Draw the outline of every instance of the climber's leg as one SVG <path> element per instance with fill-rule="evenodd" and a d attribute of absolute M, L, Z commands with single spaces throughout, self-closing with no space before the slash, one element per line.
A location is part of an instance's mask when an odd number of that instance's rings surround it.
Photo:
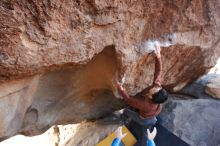
<path fill-rule="evenodd" d="M 147 129 L 150 129 L 151 127 L 152 126 L 147 126 L 139 125 L 137 122 L 133 128 L 132 129 L 133 134 L 132 132 L 132 134 L 136 137 L 137 141 L 135 145 L 133 146 L 146 146 L 147 144 L 147 139 L 148 141 L 147 136 Z"/>
<path fill-rule="evenodd" d="M 125 117 L 129 118 L 134 121 L 140 124 L 141 125 L 152 125 L 156 124 L 157 119 L 155 118 L 157 117 L 147 118 L 141 118 L 138 113 L 129 109 L 125 109 L 123 113 L 124 117 L 127 118 Z"/>
<path fill-rule="evenodd" d="M 140 118 L 138 113 L 129 109 L 124 109 L 124 110 L 123 114 L 124 118 L 127 118 L 132 120 L 136 122 L 138 122 Z M 126 120 L 127 119 L 125 119 L 125 120 Z"/>

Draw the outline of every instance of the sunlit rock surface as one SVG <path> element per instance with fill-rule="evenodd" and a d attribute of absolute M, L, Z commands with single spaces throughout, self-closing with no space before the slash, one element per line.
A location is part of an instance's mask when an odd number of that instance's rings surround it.
<path fill-rule="evenodd" d="M 65 124 L 79 122 L 85 119 L 96 119 L 123 106 L 122 102 L 114 97 L 113 93 L 115 89 L 113 82 L 117 72 L 119 76 L 125 75 L 125 87 L 130 94 L 134 95 L 152 83 L 154 68 L 152 56 L 141 51 L 143 42 L 149 39 L 158 39 L 162 41 L 170 41 L 174 45 L 167 48 L 162 48 L 163 76 L 162 84 L 170 91 L 178 91 L 187 84 L 207 72 L 214 65 L 219 57 L 220 33 L 220 2 L 215 0 L 171 1 L 167 0 L 153 1 L 141 1 L 97 0 L 63 1 L 59 0 L 31 1 L 23 0 L 17 1 L 1 0 L 0 5 L 0 108 L 0 128 L 0 137 L 5 138 L 20 133 L 31 135 L 42 133 L 55 124 Z M 169 40 L 169 34 L 176 37 Z"/>
<path fill-rule="evenodd" d="M 45 146 L 94 146 L 103 139 L 114 131 L 119 127 L 119 125 L 115 125 L 107 124 L 108 125 L 99 124 L 95 122 L 84 122 L 80 124 L 78 124 L 60 125 L 51 127 L 49 130 L 42 134 L 37 136 L 29 137 L 21 135 L 18 135 L 4 141 L 0 143 L 0 146 L 21 146 L 40 146 L 38 145 Z"/>
<path fill-rule="evenodd" d="M 215 98 L 220 99 L 220 75 L 219 73 L 216 77 L 211 80 L 210 81 L 207 85 L 205 89 L 205 92 Z"/>
<path fill-rule="evenodd" d="M 219 145 L 220 141 L 219 137 L 220 131 L 220 116 L 219 112 L 220 108 L 220 102 L 219 100 L 209 99 L 194 99 L 192 100 L 176 100 L 168 102 L 164 107 L 162 113 L 161 112 L 160 117 L 162 120 L 162 125 L 186 142 L 191 145 L 194 146 L 211 146 L 209 145 L 215 146 Z"/>
<path fill-rule="evenodd" d="M 178 93 L 194 97 L 195 98 L 215 98 L 219 99 L 220 97 L 220 91 L 219 93 L 220 85 L 220 74 L 215 74 L 213 73 L 211 74 L 212 73 L 205 75 L 196 80 L 190 84 L 186 86 L 180 91 Z"/>

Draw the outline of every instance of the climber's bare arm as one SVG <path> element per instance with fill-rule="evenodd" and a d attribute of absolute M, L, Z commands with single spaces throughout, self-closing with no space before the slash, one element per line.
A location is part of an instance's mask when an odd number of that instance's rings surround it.
<path fill-rule="evenodd" d="M 153 85 L 151 86 L 156 87 L 161 87 L 161 79 L 162 65 L 160 51 L 160 47 L 158 44 L 156 47 L 156 50 L 153 52 L 155 61 L 155 69 L 154 76 Z"/>
<path fill-rule="evenodd" d="M 147 96 L 151 99 L 153 94 L 157 92 L 161 89 L 161 79 L 162 65 L 160 52 L 160 48 L 159 44 L 156 44 L 156 47 L 153 53 L 155 62 L 155 66 L 154 77 L 153 82 L 150 89 L 146 91 L 143 92 L 143 94 Z"/>
<path fill-rule="evenodd" d="M 120 94 L 122 95 L 123 99 L 129 99 L 130 97 L 126 90 L 125 90 L 119 82 L 117 82 L 117 88 Z"/>
<path fill-rule="evenodd" d="M 117 83 L 117 87 L 119 91 L 122 96 L 124 101 L 131 106 L 135 108 L 143 111 L 148 110 L 147 108 L 149 107 L 146 102 L 141 100 L 137 99 L 134 98 L 129 95 L 128 94 L 126 90 L 124 89 L 120 83 Z"/>

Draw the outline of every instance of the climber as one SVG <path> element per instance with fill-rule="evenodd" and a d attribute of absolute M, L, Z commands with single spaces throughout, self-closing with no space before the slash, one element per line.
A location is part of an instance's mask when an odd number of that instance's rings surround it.
<path fill-rule="evenodd" d="M 127 134 L 128 133 L 124 133 L 123 135 L 122 131 L 122 127 L 120 126 L 115 132 L 116 136 L 113 141 L 111 145 L 112 146 L 120 146 L 120 144 L 122 140 Z"/>
<path fill-rule="evenodd" d="M 135 146 L 141 146 L 146 145 L 147 137 L 145 133 L 145 131 L 155 124 L 157 120 L 156 117 L 161 111 L 161 104 L 165 102 L 168 98 L 168 94 L 161 86 L 161 73 L 162 67 L 160 51 L 160 45 L 156 43 L 155 44 L 155 49 L 153 52 L 154 57 L 155 61 L 155 68 L 153 84 L 149 87 L 145 89 L 144 90 L 133 97 L 129 95 L 128 94 L 120 82 L 117 82 L 117 88 L 119 92 L 122 96 L 124 101 L 133 108 L 135 108 L 138 112 L 138 113 L 130 109 L 125 109 L 123 113 L 123 115 L 129 119 L 131 119 L 131 121 L 126 125 L 128 128 L 138 140 Z"/>

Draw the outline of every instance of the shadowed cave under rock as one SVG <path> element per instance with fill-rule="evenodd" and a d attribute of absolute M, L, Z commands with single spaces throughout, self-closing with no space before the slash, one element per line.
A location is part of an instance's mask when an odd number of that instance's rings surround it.
<path fill-rule="evenodd" d="M 95 119 L 119 108 L 123 105 L 121 101 L 115 98 L 112 92 L 113 88 L 112 81 L 116 73 L 118 63 L 116 54 L 114 46 L 108 46 L 100 53 L 95 56 L 90 62 L 85 65 L 81 65 L 76 67 L 69 67 L 58 70 L 52 72 L 46 73 L 40 77 L 38 83 L 37 88 L 33 95 L 33 100 L 31 105 L 27 111 L 25 116 L 21 133 L 27 135 L 32 135 L 39 134 L 46 130 L 54 124 L 64 124 L 80 122 L 86 119 Z"/>

